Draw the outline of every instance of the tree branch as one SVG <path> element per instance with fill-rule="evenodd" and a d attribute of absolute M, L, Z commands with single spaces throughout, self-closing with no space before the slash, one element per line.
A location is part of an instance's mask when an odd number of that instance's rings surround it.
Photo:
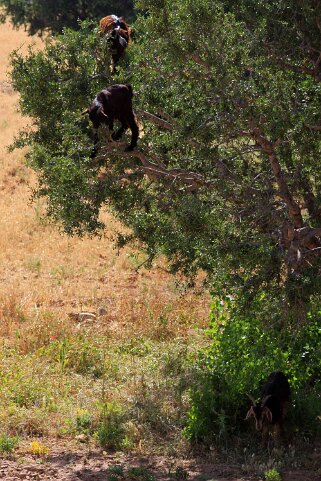
<path fill-rule="evenodd" d="M 287 206 L 295 228 L 299 228 L 303 227 L 303 220 L 300 207 L 294 199 L 289 189 L 283 173 L 278 159 L 275 151 L 275 147 L 278 142 L 274 143 L 268 140 L 262 133 L 259 128 L 252 128 L 249 132 L 253 139 L 260 145 L 263 152 L 267 154 L 270 161 L 271 166 L 274 176 L 279 188 L 280 194 Z"/>
<path fill-rule="evenodd" d="M 144 117 L 151 122 L 163 128 L 168 130 L 172 130 L 173 129 L 173 125 L 169 122 L 156 115 L 153 114 L 146 111 L 136 109 L 136 112 L 143 117 Z"/>
<path fill-rule="evenodd" d="M 140 159 L 141 164 L 140 168 L 152 181 L 164 181 L 173 184 L 181 184 L 183 185 L 182 189 L 189 192 L 197 190 L 204 186 L 211 187 L 215 184 L 208 180 L 202 175 L 194 172 L 179 168 L 168 169 L 158 158 L 155 162 L 150 161 L 145 154 L 141 151 L 136 150 L 127 152 L 121 151 L 118 149 L 126 143 L 117 142 L 117 149 L 115 149 L 115 144 L 111 142 L 111 147 L 108 148 L 105 154 L 99 156 L 102 158 L 111 156 L 120 156 Z"/>
<path fill-rule="evenodd" d="M 303 124 L 308 128 L 312 130 L 319 131 L 321 131 L 321 125 L 316 125 L 306 124 L 307 123 Z"/>

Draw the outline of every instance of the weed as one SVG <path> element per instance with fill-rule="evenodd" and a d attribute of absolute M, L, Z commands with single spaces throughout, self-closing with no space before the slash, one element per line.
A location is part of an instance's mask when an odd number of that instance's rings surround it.
<path fill-rule="evenodd" d="M 124 469 L 122 465 L 113 465 L 115 466 L 110 466 L 108 470 L 108 481 L 118 481 L 122 480 L 125 476 Z"/>
<path fill-rule="evenodd" d="M 148 470 L 146 468 L 142 467 L 132 467 L 127 470 L 127 475 L 131 480 L 138 481 L 154 481 L 155 479 L 154 475 Z"/>
<path fill-rule="evenodd" d="M 36 440 L 32 442 L 31 443 L 30 448 L 30 452 L 35 455 L 40 456 L 44 456 L 48 454 L 49 454 L 49 448 L 43 444 Z"/>
<path fill-rule="evenodd" d="M 29 257 L 26 261 L 26 267 L 32 272 L 39 274 L 39 273 L 41 269 L 41 261 L 39 258 Z"/>
<path fill-rule="evenodd" d="M 119 449 L 123 448 L 123 443 L 126 438 L 126 432 L 124 419 L 124 415 L 122 411 L 121 407 L 114 402 L 110 402 L 103 405 L 100 424 L 95 434 L 96 440 L 100 446 L 112 449 Z"/>
<path fill-rule="evenodd" d="M 19 441 L 19 438 L 17 437 L 10 437 L 5 434 L 4 434 L 0 436 L 0 453 L 10 453 L 14 450 L 17 445 Z"/>
<path fill-rule="evenodd" d="M 66 266 L 62 265 L 59 265 L 51 270 L 51 275 L 55 280 L 57 284 L 57 285 L 61 285 L 62 281 L 66 280 L 67 279 L 72 276 L 72 274 L 71 269 Z"/>
<path fill-rule="evenodd" d="M 266 481 L 281 481 L 281 477 L 277 470 L 273 468 L 267 471 L 265 471 L 264 476 Z"/>
<path fill-rule="evenodd" d="M 77 432 L 84 433 L 85 433 L 89 432 L 92 424 L 92 415 L 87 411 L 83 410 L 79 410 L 76 417 L 76 428 Z"/>
<path fill-rule="evenodd" d="M 178 481 L 182 481 L 186 480 L 189 476 L 189 474 L 187 470 L 186 470 L 181 466 L 177 466 L 174 472 L 170 472 L 169 475 L 172 478 Z"/>

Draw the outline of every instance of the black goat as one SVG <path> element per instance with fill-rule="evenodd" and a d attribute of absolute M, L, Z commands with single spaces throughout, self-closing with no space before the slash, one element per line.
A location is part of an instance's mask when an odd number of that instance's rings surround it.
<path fill-rule="evenodd" d="M 253 403 L 246 416 L 247 419 L 254 415 L 256 423 L 256 429 L 262 433 L 262 439 L 264 444 L 267 445 L 270 430 L 275 426 L 279 427 L 281 434 L 283 434 L 283 421 L 286 415 L 288 402 L 289 403 L 291 391 L 288 381 L 284 374 L 280 371 L 272 371 L 269 376 L 261 391 L 261 398 L 259 402 L 256 402 L 250 395 L 249 397 Z"/>
<path fill-rule="evenodd" d="M 126 147 L 125 151 L 131 151 L 136 147 L 139 134 L 139 129 L 133 109 L 132 104 L 133 93 L 131 85 L 114 84 L 98 93 L 89 108 L 84 111 L 83 114 L 89 114 L 89 117 L 92 122 L 95 131 L 94 136 L 94 149 L 92 157 L 95 157 L 97 153 L 98 137 L 98 129 L 102 123 L 108 126 L 110 131 L 113 131 L 114 125 L 114 120 L 119 120 L 121 124 L 117 131 L 112 133 L 112 140 L 119 140 L 124 132 L 130 127 L 132 134 L 131 143 Z"/>

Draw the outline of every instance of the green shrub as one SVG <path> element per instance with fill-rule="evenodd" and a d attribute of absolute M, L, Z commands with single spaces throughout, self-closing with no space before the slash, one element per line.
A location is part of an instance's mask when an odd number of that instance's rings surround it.
<path fill-rule="evenodd" d="M 83 410 L 79 410 L 76 417 L 75 423 L 77 432 L 84 433 L 86 433 L 90 431 L 92 424 L 92 418 L 91 414 L 87 411 Z"/>
<path fill-rule="evenodd" d="M 123 449 L 127 447 L 129 442 L 126 430 L 125 421 L 125 416 L 121 407 L 114 402 L 103 404 L 100 423 L 95 435 L 96 440 L 100 446 L 111 449 Z"/>
<path fill-rule="evenodd" d="M 19 441 L 19 438 L 17 437 L 10 437 L 5 434 L 4 434 L 0 436 L 0 453 L 10 453 L 14 450 L 17 445 Z"/>
<path fill-rule="evenodd" d="M 129 479 L 136 481 L 154 481 L 155 479 L 154 475 L 150 472 L 150 471 L 143 467 L 132 467 L 127 470 L 127 475 Z"/>
<path fill-rule="evenodd" d="M 270 470 L 269 470 L 264 473 L 265 479 L 267 481 L 281 481 L 281 477 L 277 470 L 276 469 L 272 469 Z"/>
<path fill-rule="evenodd" d="M 294 430 L 303 432 L 309 438 L 321 436 L 320 416 L 321 412 L 320 378 L 321 368 L 321 311 L 314 307 L 308 315 L 309 323 L 303 326 L 284 325 L 281 331 L 279 324 L 268 326 L 261 317 L 260 301 L 256 301 L 257 317 L 244 318 L 228 299 L 224 303 L 213 302 L 211 328 L 209 333 L 213 340 L 211 347 L 201 355 L 197 367 L 199 380 L 191 390 L 191 405 L 184 434 L 193 441 L 210 441 L 219 444 L 234 434 L 240 435 L 247 426 L 244 419 L 249 403 L 247 394 L 251 394 L 258 399 L 261 387 L 270 372 L 274 370 L 282 370 L 288 378 L 292 389 L 292 401 L 287 422 L 293 424 Z"/>
<path fill-rule="evenodd" d="M 113 465 L 115 466 L 110 466 L 108 470 L 108 481 L 120 481 L 120 480 L 124 479 L 124 469 L 122 465 Z"/>

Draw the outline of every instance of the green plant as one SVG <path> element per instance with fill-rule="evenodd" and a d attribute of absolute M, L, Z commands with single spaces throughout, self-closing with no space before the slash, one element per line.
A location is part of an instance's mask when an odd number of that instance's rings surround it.
<path fill-rule="evenodd" d="M 177 466 L 173 472 L 171 470 L 169 474 L 170 477 L 176 479 L 174 480 L 180 481 L 187 480 L 189 476 L 189 475 L 188 471 L 181 466 Z"/>
<path fill-rule="evenodd" d="M 84 410 L 80 410 L 77 412 L 76 421 L 75 419 L 76 428 L 77 432 L 84 433 L 86 433 L 90 431 L 92 424 L 92 416 L 88 411 Z"/>
<path fill-rule="evenodd" d="M 118 481 L 124 479 L 125 475 L 124 473 L 124 469 L 122 465 L 113 465 L 108 468 L 108 481 Z"/>
<path fill-rule="evenodd" d="M 281 476 L 276 469 L 271 469 L 267 471 L 265 471 L 264 476 L 266 481 L 281 481 Z"/>
<path fill-rule="evenodd" d="M 260 388 L 272 370 L 282 370 L 289 380 L 292 390 L 292 400 L 287 418 L 287 424 L 294 430 L 302 431 L 307 438 L 318 438 L 321 433 L 321 426 L 317 419 L 318 414 L 321 410 L 321 399 L 318 393 L 320 372 L 321 314 L 318 305 L 312 307 L 307 315 L 310 320 L 309 324 L 294 328 L 291 324 L 283 326 L 281 333 L 277 324 L 266 327 L 266 309 L 264 297 L 253 301 L 253 312 L 246 317 L 235 303 L 229 300 L 213 301 L 211 315 L 212 321 L 209 333 L 213 342 L 209 349 L 201 354 L 197 367 L 198 379 L 191 391 L 191 404 L 185 429 L 185 435 L 194 441 L 205 440 L 221 444 L 234 434 L 240 435 L 246 428 L 244 417 L 249 404 L 247 393 L 259 398 Z"/>
<path fill-rule="evenodd" d="M 58 2 L 55 0 L 33 0 L 32 4 L 15 0 L 1 0 L 1 4 L 2 10 L 0 18 L 2 21 L 8 16 L 16 27 L 23 25 L 28 29 L 29 34 L 42 33 L 48 29 L 54 33 L 60 32 L 67 27 L 78 28 L 77 19 L 92 19 L 99 20 L 102 16 L 103 12 L 112 12 L 124 14 L 128 20 L 132 20 L 134 16 L 133 4 L 132 0 L 96 0 L 92 2 L 76 2 L 73 0 L 64 0 L 64 2 Z"/>
<path fill-rule="evenodd" d="M 17 437 L 10 437 L 5 434 L 1 435 L 0 436 L 0 453 L 10 453 L 14 450 L 17 445 L 19 441 L 19 438 Z"/>
<path fill-rule="evenodd" d="M 121 449 L 123 446 L 124 440 L 126 440 L 126 431 L 124 414 L 121 407 L 114 402 L 111 402 L 103 404 L 101 415 L 99 426 L 95 434 L 95 437 L 99 445 L 106 448 L 115 449 Z"/>
<path fill-rule="evenodd" d="M 128 468 L 127 473 L 128 478 L 134 481 L 154 481 L 155 479 L 154 475 L 147 469 L 143 467 L 132 467 Z"/>
<path fill-rule="evenodd" d="M 41 260 L 37 258 L 29 257 L 26 262 L 27 268 L 31 271 L 37 273 L 39 273 L 41 269 Z"/>

